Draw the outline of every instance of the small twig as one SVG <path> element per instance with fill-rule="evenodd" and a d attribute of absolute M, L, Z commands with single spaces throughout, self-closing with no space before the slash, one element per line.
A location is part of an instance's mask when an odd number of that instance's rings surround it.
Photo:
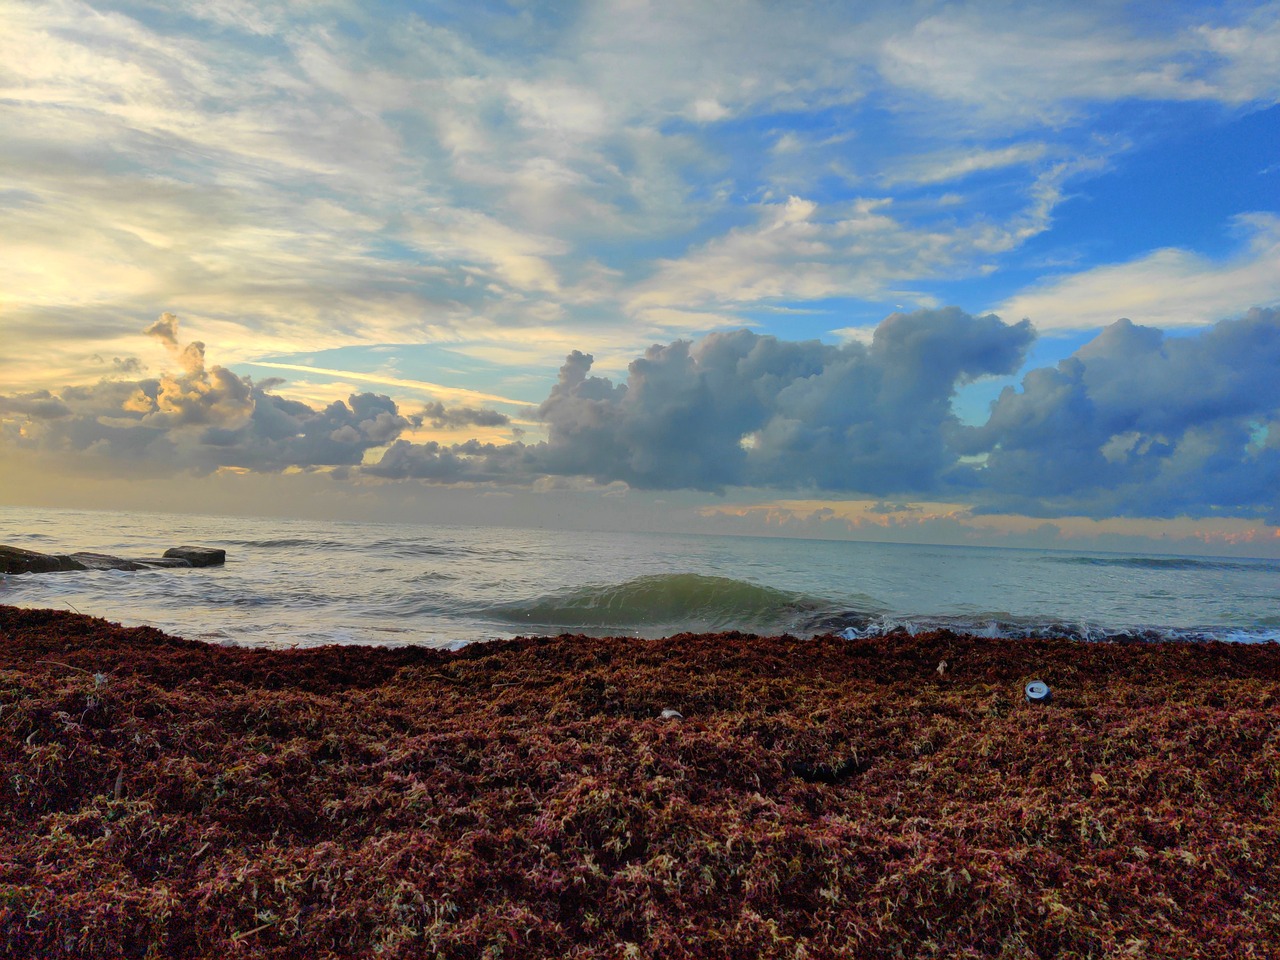
<path fill-rule="evenodd" d="M 243 939 L 245 939 L 273 926 L 276 921 L 271 921 L 260 925 L 248 931 L 233 933 L 232 938 L 233 942 L 238 942 Z"/>
<path fill-rule="evenodd" d="M 461 679 L 437 672 L 438 673 L 432 673 L 425 675 L 429 677 L 441 679 L 454 684 L 460 684 L 464 682 Z"/>
<path fill-rule="evenodd" d="M 118 771 L 114 786 L 113 795 L 114 800 L 119 801 L 122 797 L 124 782 L 124 770 L 123 767 Z"/>
<path fill-rule="evenodd" d="M 57 661 L 47 660 L 38 660 L 37 663 L 47 664 L 59 666 L 93 676 L 92 671 L 69 664 Z"/>

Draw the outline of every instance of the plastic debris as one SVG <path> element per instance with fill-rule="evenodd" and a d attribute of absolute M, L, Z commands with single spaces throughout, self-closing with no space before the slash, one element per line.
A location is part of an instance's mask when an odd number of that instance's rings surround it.
<path fill-rule="evenodd" d="M 660 716 L 661 719 L 669 719 L 682 720 L 683 716 L 680 712 L 674 709 L 668 708 L 661 711 Z"/>

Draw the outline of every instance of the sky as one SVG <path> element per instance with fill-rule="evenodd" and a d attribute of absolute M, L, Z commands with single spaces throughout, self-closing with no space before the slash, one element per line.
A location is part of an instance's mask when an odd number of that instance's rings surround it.
<path fill-rule="evenodd" d="M 218 512 L 1280 556 L 1280 3 L 643 2 L 119 2 L 0 0 L 0 504 Z"/>

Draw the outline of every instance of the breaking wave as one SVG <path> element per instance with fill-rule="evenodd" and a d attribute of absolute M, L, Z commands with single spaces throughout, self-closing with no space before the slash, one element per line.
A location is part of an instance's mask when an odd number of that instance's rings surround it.
<path fill-rule="evenodd" d="M 535 599 L 491 608 L 488 613 L 501 621 L 539 627 L 574 629 L 602 628 L 649 632 L 657 628 L 687 630 L 798 630 L 833 609 L 828 600 L 729 578 L 689 573 L 644 576 L 614 584 L 598 584 L 547 594 Z"/>
<path fill-rule="evenodd" d="M 1004 612 L 906 616 L 889 612 L 871 597 L 857 594 L 838 603 L 828 599 L 719 576 L 683 573 L 645 576 L 613 584 L 598 584 L 546 594 L 536 598 L 487 608 L 481 614 L 499 622 L 520 625 L 523 629 L 550 632 L 612 632 L 643 636 L 659 636 L 682 631 L 699 632 L 733 630 L 804 635 L 834 634 L 852 639 L 898 632 L 913 634 L 943 630 L 993 638 L 1061 638 L 1114 642 L 1201 641 L 1264 642 L 1280 640 L 1280 627 L 1264 623 L 1251 628 L 1213 626 L 1181 628 L 1156 625 L 1103 623 L 1017 616 Z"/>

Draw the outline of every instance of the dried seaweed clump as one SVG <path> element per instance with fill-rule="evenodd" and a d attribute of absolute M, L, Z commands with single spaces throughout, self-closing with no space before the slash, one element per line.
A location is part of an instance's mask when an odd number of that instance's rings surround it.
<path fill-rule="evenodd" d="M 1280 646 L 994 641 L 944 633 L 865 639 L 684 635 L 656 641 L 544 638 L 472 646 L 454 654 L 418 649 L 227 650 L 61 612 L 0 610 L 0 957 L 440 957 L 444 958 L 1269 957 L 1280 943 Z M 1051 705 L 1029 706 L 1020 692 L 1035 677 L 1054 687 Z"/>

